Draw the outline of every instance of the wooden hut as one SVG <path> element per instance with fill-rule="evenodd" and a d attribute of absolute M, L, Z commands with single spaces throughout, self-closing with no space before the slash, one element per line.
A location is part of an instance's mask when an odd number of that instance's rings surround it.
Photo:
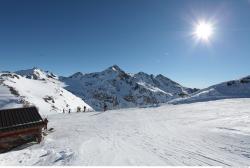
<path fill-rule="evenodd" d="M 40 143 L 42 139 L 42 129 L 46 124 L 43 120 L 39 113 L 37 108 L 35 107 L 25 107 L 27 108 L 22 108 L 8 109 L 0 110 L 0 153 L 1 153 L 18 146 L 25 143 L 33 141 L 38 141 L 36 142 Z"/>

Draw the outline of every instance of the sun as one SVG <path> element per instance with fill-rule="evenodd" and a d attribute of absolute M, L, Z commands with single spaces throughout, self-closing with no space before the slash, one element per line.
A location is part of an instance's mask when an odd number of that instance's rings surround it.
<path fill-rule="evenodd" d="M 202 21 L 204 22 L 199 22 L 199 23 L 195 25 L 195 29 L 194 34 L 196 37 L 197 38 L 200 40 L 206 41 L 210 41 L 209 40 L 212 36 L 214 32 L 214 29 L 212 24 L 208 22 L 206 22 Z"/>

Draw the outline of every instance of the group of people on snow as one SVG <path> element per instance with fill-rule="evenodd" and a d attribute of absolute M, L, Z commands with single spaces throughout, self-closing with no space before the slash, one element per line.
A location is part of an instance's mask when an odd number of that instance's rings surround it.
<path fill-rule="evenodd" d="M 106 103 L 104 103 L 103 106 L 103 111 L 107 111 L 108 109 L 108 107 Z M 70 108 L 66 111 L 63 107 L 63 113 L 67 113 L 66 112 L 69 114 L 71 113 L 71 109 Z M 86 112 L 87 111 L 87 107 L 85 106 L 84 105 L 83 110 L 82 112 Z M 81 112 L 81 108 L 79 107 L 77 107 L 77 112 Z"/>
<path fill-rule="evenodd" d="M 85 105 L 83 108 L 83 112 L 86 112 L 87 111 L 87 107 Z M 81 108 L 79 107 L 77 107 L 77 112 L 81 112 Z M 69 115 L 71 113 L 71 109 L 69 108 L 67 112 L 68 112 Z M 66 111 L 63 107 L 63 113 L 66 113 Z"/>

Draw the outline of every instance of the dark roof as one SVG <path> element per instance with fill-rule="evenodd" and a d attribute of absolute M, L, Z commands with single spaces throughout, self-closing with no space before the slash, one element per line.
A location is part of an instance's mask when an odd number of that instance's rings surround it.
<path fill-rule="evenodd" d="M 25 107 L 27 108 L 22 108 L 8 109 L 0 110 L 0 133 L 3 132 L 16 130 L 28 128 L 36 126 L 43 124 L 43 122 L 42 118 L 39 113 L 36 107 Z"/>

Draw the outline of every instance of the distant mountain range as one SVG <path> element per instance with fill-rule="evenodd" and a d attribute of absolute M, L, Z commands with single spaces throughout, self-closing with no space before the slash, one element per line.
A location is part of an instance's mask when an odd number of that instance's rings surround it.
<path fill-rule="evenodd" d="M 85 74 L 81 72 L 78 72 L 68 77 L 60 77 L 53 73 L 48 71 L 44 71 L 38 68 L 35 68 L 13 72 L 0 72 L 0 108 L 6 108 L 15 106 L 30 105 L 32 104 L 38 106 L 43 112 L 45 114 L 53 112 L 63 112 L 63 110 L 69 110 L 76 111 L 77 107 L 83 108 L 85 105 L 88 110 L 102 110 L 105 103 L 109 109 L 112 109 L 134 107 L 142 107 L 156 105 L 163 103 L 171 103 L 175 104 L 182 103 L 188 103 L 200 101 L 204 101 L 227 98 L 246 97 L 250 97 L 250 76 L 238 80 L 230 81 L 215 85 L 202 90 L 185 87 L 160 74 L 155 76 L 141 72 L 133 74 L 126 72 L 116 65 L 114 65 L 100 72 L 91 73 Z"/>
<path fill-rule="evenodd" d="M 206 101 L 222 99 L 237 98 L 250 98 L 250 76 L 248 76 L 237 80 L 233 80 L 214 85 L 204 89 L 202 89 L 192 94 L 185 98 L 178 98 L 171 101 L 169 103 L 177 104 L 184 103 L 189 103 Z"/>

